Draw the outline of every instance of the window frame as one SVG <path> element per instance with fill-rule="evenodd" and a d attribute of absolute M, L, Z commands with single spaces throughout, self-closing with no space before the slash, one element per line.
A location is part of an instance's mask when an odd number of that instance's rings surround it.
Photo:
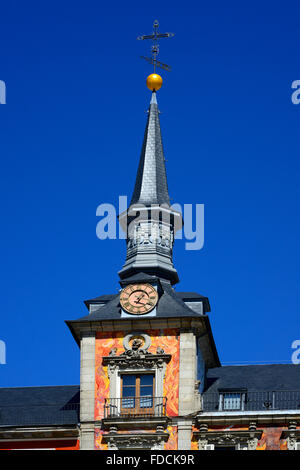
<path fill-rule="evenodd" d="M 245 411 L 246 395 L 247 390 L 243 389 L 221 389 L 223 390 L 219 390 L 219 411 L 229 412 L 230 411 Z M 239 395 L 240 399 L 240 404 L 239 408 L 228 408 L 224 406 L 225 404 L 225 395 L 227 395 L 228 394 L 234 394 Z"/>
<path fill-rule="evenodd" d="M 155 404 L 154 402 L 156 386 L 156 376 L 155 371 L 134 371 L 130 372 L 121 372 L 120 375 L 120 413 L 126 415 L 126 414 L 139 415 L 145 415 L 154 414 Z M 141 400 L 144 396 L 141 396 L 141 387 L 150 387 L 151 385 L 141 385 L 141 376 L 146 376 L 144 375 L 149 375 L 153 377 L 152 384 L 151 402 L 152 406 L 150 407 L 141 406 Z M 126 397 L 123 396 L 123 376 L 135 376 L 135 384 L 134 386 L 135 390 L 135 395 Z M 130 399 L 134 400 L 134 406 L 130 407 L 123 407 L 123 400 Z M 134 387 L 129 385 L 128 387 Z M 145 399 L 148 397 L 145 395 Z"/>

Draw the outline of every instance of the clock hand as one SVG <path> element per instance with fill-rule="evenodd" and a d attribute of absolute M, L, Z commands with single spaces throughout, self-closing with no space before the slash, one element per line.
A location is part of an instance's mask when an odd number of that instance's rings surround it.
<path fill-rule="evenodd" d="M 140 301 L 141 298 L 145 296 L 145 294 L 141 294 L 138 298 L 137 296 L 137 300 Z"/>

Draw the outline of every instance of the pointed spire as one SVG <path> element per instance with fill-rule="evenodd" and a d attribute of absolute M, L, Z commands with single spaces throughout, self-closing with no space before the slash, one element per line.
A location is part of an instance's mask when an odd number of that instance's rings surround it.
<path fill-rule="evenodd" d="M 170 200 L 168 190 L 165 165 L 159 118 L 159 112 L 155 92 L 153 92 L 150 105 L 135 186 L 129 210 L 119 216 L 119 223 L 127 225 L 127 254 L 125 263 L 119 274 L 122 280 L 127 279 L 136 274 L 141 273 L 165 279 L 174 284 L 179 281 L 177 272 L 173 265 L 172 252 L 175 232 L 181 227 L 182 215 L 170 208 Z"/>
<path fill-rule="evenodd" d="M 131 205 L 139 203 L 144 205 L 159 204 L 165 204 L 170 205 L 170 200 L 168 190 L 165 163 L 163 150 L 158 107 L 156 96 L 156 92 L 153 92 L 148 113 L 148 117 L 140 159 L 133 195 L 131 201 Z"/>

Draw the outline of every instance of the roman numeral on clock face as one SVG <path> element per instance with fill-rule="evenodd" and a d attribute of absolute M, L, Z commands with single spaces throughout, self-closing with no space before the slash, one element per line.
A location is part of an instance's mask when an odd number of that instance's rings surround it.
<path fill-rule="evenodd" d="M 158 301 L 158 296 L 157 292 L 155 288 L 149 284 L 135 284 L 126 286 L 121 292 L 120 297 L 120 302 L 122 309 L 129 313 L 137 315 L 141 314 L 146 314 L 150 312 L 154 308 Z"/>

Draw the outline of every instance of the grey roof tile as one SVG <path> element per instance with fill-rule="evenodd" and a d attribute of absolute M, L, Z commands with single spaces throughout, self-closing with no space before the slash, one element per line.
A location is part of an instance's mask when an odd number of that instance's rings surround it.
<path fill-rule="evenodd" d="M 73 386 L 54 386 L 32 387 L 0 388 L 0 426 L 21 426 L 68 425 L 78 424 L 79 420 L 80 387 L 77 385 Z"/>
<path fill-rule="evenodd" d="M 300 390 L 300 365 L 288 364 L 264 364 L 260 365 L 225 366 L 207 370 L 207 380 L 206 393 L 215 392 L 224 389 L 245 389 L 253 391 L 275 390 Z"/>
<path fill-rule="evenodd" d="M 185 297 L 185 293 L 177 293 L 167 281 L 159 280 L 162 292 L 157 305 L 157 317 L 173 318 L 176 317 L 184 317 L 188 316 L 193 317 L 200 315 L 186 305 L 184 301 Z M 87 306 L 91 303 L 97 304 L 97 299 L 99 299 L 99 308 L 95 310 L 90 314 L 73 321 L 67 321 L 68 325 L 74 322 L 79 322 L 86 321 L 88 322 L 106 320 L 116 320 L 121 318 L 121 309 L 119 300 L 120 294 L 110 295 L 105 296 L 105 304 L 103 307 L 103 296 L 97 297 L 91 301 L 84 301 Z M 202 296 L 199 294 L 193 293 L 193 299 L 198 299 L 204 304 L 204 312 L 210 311 L 207 297 Z M 144 273 L 140 273 L 131 278 L 137 280 L 144 279 Z M 155 277 L 151 276 L 151 280 Z"/>

